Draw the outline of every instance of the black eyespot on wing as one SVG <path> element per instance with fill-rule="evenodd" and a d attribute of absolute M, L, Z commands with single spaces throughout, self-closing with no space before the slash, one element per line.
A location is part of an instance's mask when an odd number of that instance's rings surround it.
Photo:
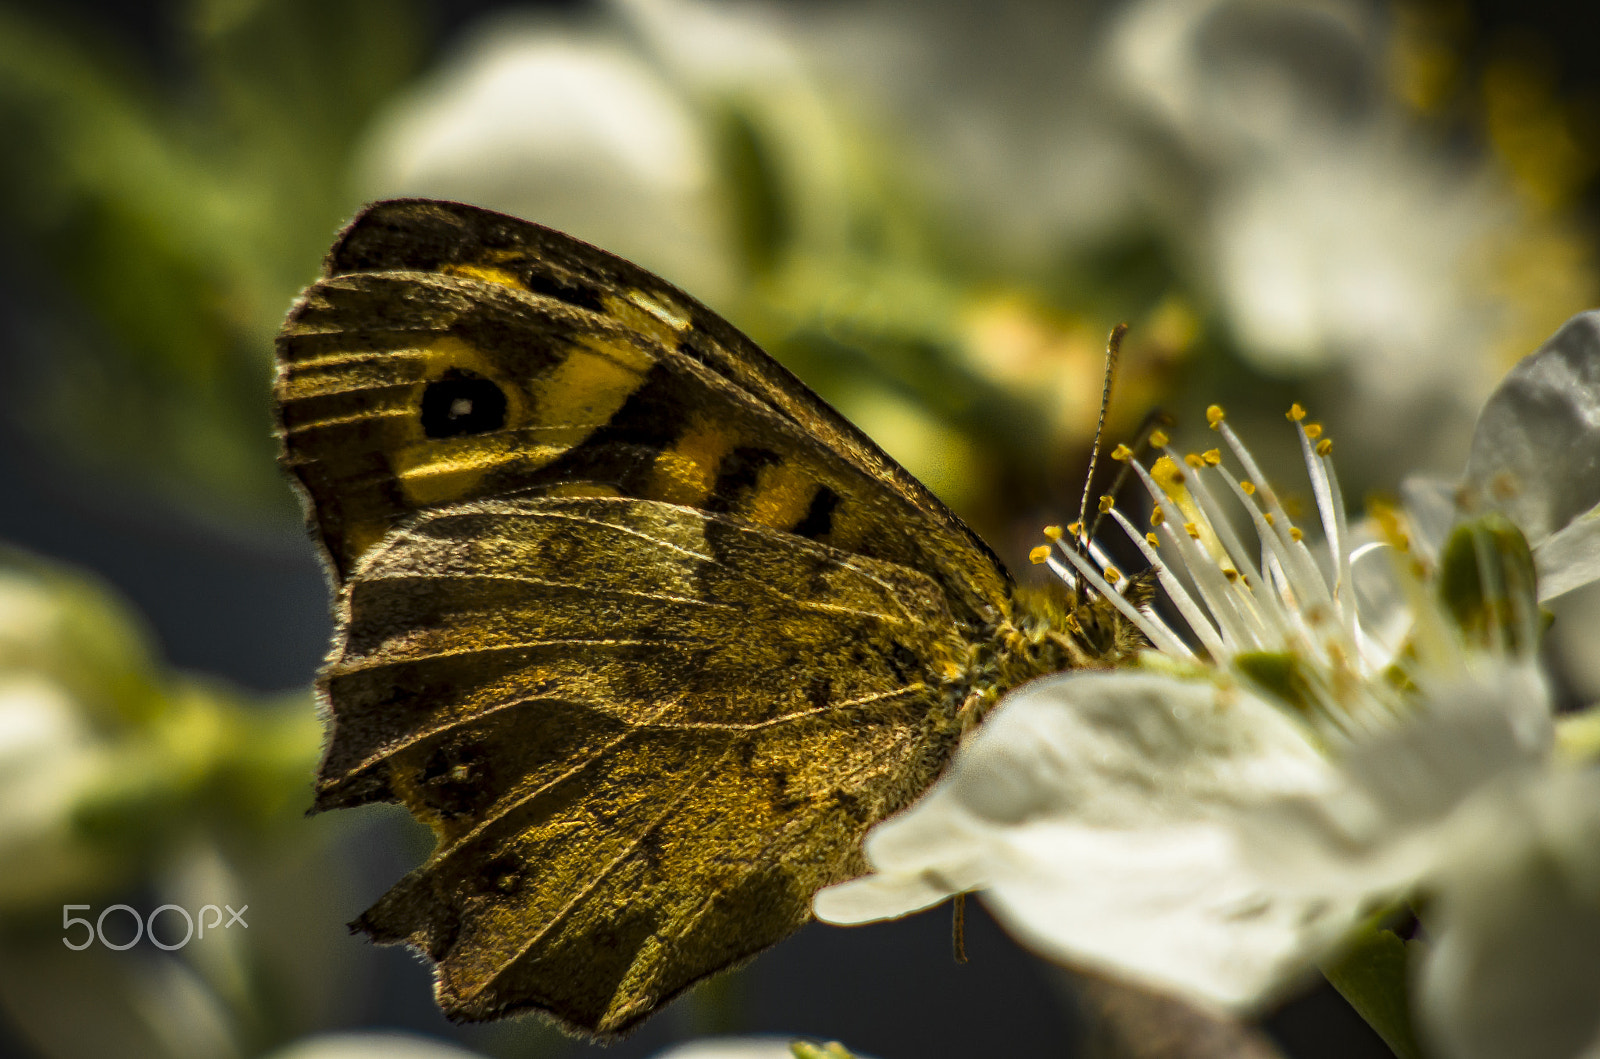
<path fill-rule="evenodd" d="M 501 428 L 506 420 L 507 401 L 504 393 L 494 382 L 473 372 L 460 369 L 452 369 L 426 387 L 421 402 L 421 421 L 425 435 L 430 438 L 443 438 L 483 433 Z"/>

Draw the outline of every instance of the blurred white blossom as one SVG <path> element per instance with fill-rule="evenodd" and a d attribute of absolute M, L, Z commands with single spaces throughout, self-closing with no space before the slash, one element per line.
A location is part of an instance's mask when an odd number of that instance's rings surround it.
<path fill-rule="evenodd" d="M 462 44 L 455 57 L 395 105 L 371 136 L 363 185 L 377 195 L 419 195 L 468 201 L 528 217 L 632 257 L 705 290 L 727 289 L 729 256 L 706 132 L 671 79 L 628 46 L 619 33 L 594 25 L 526 19 L 493 23 Z"/>
<path fill-rule="evenodd" d="M 308 1038 L 271 1053 L 266 1059 L 480 1059 L 478 1053 L 438 1040 L 408 1033 L 390 1032 L 366 1032 L 330 1034 Z"/>
<path fill-rule="evenodd" d="M 36 674 L 0 673 L 0 862 L 29 865 L 27 871 L 0 872 L 0 910 L 52 896 L 104 869 L 101 858 L 93 848 L 73 840 L 71 814 L 76 804 L 98 776 L 106 760 L 104 750 L 88 728 L 79 709 L 61 685 Z"/>
<path fill-rule="evenodd" d="M 710 4 L 697 0 L 620 0 L 585 16 L 500 18 L 483 24 L 428 81 L 392 105 L 371 134 L 360 183 L 373 194 L 454 198 L 510 212 L 568 232 L 655 269 L 714 305 L 727 301 L 743 283 L 724 155 L 728 116 L 736 109 L 760 122 L 764 149 L 778 153 L 791 206 L 805 204 L 842 180 L 838 133 L 796 57 L 765 14 L 751 5 Z M 797 213 L 801 235 L 808 225 L 837 231 L 844 221 L 840 211 L 816 206 Z"/>
<path fill-rule="evenodd" d="M 795 1041 L 791 1038 L 760 1036 L 705 1038 L 678 1045 L 656 1055 L 655 1059 L 870 1059 L 850 1052 L 836 1043 L 818 1045 Z"/>
<path fill-rule="evenodd" d="M 45 899 L 108 870 L 108 861 L 101 852 L 75 838 L 72 814 L 79 801 L 100 779 L 111 756 L 92 726 L 93 712 L 58 674 L 74 664 L 67 632 L 73 620 L 69 602 L 42 582 L 14 569 L 0 569 L 0 863 L 29 865 L 29 871 L 0 872 L 0 911 Z"/>
<path fill-rule="evenodd" d="M 1434 457 L 1460 443 L 1475 409 L 1502 372 L 1506 353 L 1531 339 L 1529 324 L 1547 328 L 1551 309 L 1571 311 L 1595 296 L 1592 268 L 1576 271 L 1554 251 L 1544 254 L 1542 291 L 1520 292 L 1507 274 L 1518 255 L 1556 237 L 1549 219 L 1520 198 L 1508 175 L 1482 154 L 1447 150 L 1422 130 L 1386 81 L 1396 25 L 1371 6 L 1330 0 L 1267 5 L 1241 0 L 1146 0 L 1128 5 L 1111 37 L 1114 76 L 1127 100 L 1180 148 L 1199 198 L 1183 202 L 1195 214 L 1190 251 L 1200 276 L 1209 278 L 1243 355 L 1267 373 L 1285 375 L 1335 367 L 1352 383 L 1350 407 L 1340 409 L 1341 419 L 1392 448 L 1401 409 L 1412 449 Z M 1427 431 L 1415 431 L 1419 402 L 1426 402 Z"/>

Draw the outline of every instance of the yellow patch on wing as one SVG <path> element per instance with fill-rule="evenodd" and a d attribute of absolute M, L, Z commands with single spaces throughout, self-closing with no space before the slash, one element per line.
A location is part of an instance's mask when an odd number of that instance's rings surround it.
<path fill-rule="evenodd" d="M 333 353 L 296 362 L 291 370 L 282 373 L 278 383 L 278 400 L 282 403 L 342 393 L 356 393 L 404 382 L 414 381 L 424 369 L 426 354 L 422 349 L 399 349 L 395 350 L 364 350 Z"/>
<path fill-rule="evenodd" d="M 583 346 L 572 349 L 563 361 L 533 384 L 539 425 L 598 428 L 608 422 L 644 381 L 655 360 L 649 353 L 628 340 L 586 335 L 579 340 Z"/>
<path fill-rule="evenodd" d="M 749 521 L 777 529 L 791 530 L 802 521 L 817 490 L 817 483 L 801 464 L 789 460 L 782 460 L 762 468 L 741 514 Z"/>
<path fill-rule="evenodd" d="M 439 270 L 444 274 L 461 276 L 501 285 L 520 290 L 527 290 L 525 284 L 514 274 L 508 270 L 492 266 L 486 266 L 467 263 L 454 263 L 445 265 Z"/>
<path fill-rule="evenodd" d="M 624 295 L 608 294 L 601 300 L 607 312 L 623 325 L 646 336 L 667 348 L 675 347 L 681 334 L 690 327 L 691 321 L 687 313 L 674 303 L 670 303 L 666 298 L 632 288 Z"/>
<path fill-rule="evenodd" d="M 661 452 L 653 463 L 649 496 L 664 502 L 688 506 L 699 506 L 707 499 L 715 484 L 719 465 L 738 439 L 728 430 L 713 422 L 697 418 L 671 448 Z"/>
<path fill-rule="evenodd" d="M 515 388 L 508 385 L 509 380 L 503 379 L 496 363 L 474 345 L 454 335 L 443 335 L 421 348 L 424 366 L 420 376 L 430 381 L 440 378 L 451 369 L 466 370 L 494 381 L 507 395 L 508 402 L 516 400 Z M 519 413 L 521 409 L 508 404 L 508 421 Z"/>
<path fill-rule="evenodd" d="M 494 469 L 498 462 L 487 458 L 479 446 L 451 446 L 461 451 L 443 455 L 436 450 L 418 446 L 397 454 L 394 468 L 395 474 L 408 500 L 414 505 L 426 505 L 456 499 L 470 494 L 488 471 Z"/>

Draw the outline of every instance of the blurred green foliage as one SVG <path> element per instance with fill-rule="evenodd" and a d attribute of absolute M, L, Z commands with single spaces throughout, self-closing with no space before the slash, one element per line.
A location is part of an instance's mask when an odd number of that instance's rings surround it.
<path fill-rule="evenodd" d="M 272 335 L 336 230 L 357 204 L 347 178 L 355 134 L 419 62 L 419 22 L 406 0 L 193 0 L 174 12 L 179 63 L 169 76 L 145 68 L 114 45 L 55 24 L 35 6 L 0 5 L 0 137 L 8 146 L 0 172 L 0 218 L 26 261 L 48 282 L 59 281 L 91 325 L 42 372 L 43 397 L 33 407 L 30 424 L 78 456 L 133 467 L 187 501 L 258 508 L 287 501 L 274 463 L 268 402 Z"/>
<path fill-rule="evenodd" d="M 163 865 L 174 849 L 205 835 L 251 850 L 301 820 L 321 738 L 320 725 L 306 693 L 255 700 L 212 679 L 171 671 L 159 663 L 142 622 L 99 581 L 9 550 L 0 554 L 0 706 L 10 735 L 0 746 L 5 768 L 0 780 L 0 860 L 30 867 L 0 874 L 0 913 L 25 916 L 37 907 L 48 920 L 65 892 L 82 901 L 117 892 Z"/>

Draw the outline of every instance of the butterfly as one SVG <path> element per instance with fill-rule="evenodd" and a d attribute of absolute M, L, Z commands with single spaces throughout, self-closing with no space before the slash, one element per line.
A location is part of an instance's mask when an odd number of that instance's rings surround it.
<path fill-rule="evenodd" d="M 277 340 L 276 404 L 284 464 L 300 487 L 335 590 L 336 642 L 316 685 L 329 730 L 314 789 L 316 810 L 398 801 L 435 832 L 437 849 L 351 925 L 381 943 L 409 942 L 435 962 L 435 998 L 448 1016 L 474 1021 L 535 1009 L 573 1033 L 619 1035 L 697 982 L 774 944 L 806 922 L 815 890 L 866 872 L 860 844 L 868 828 L 914 800 L 941 772 L 962 734 L 1005 689 L 1047 671 L 1111 663 L 1134 653 L 1139 637 L 1105 600 L 1060 589 L 1020 590 L 992 551 L 913 476 L 736 329 L 682 291 L 631 263 L 546 227 L 459 203 L 414 199 L 371 204 L 337 237 L 318 280 L 297 299 Z"/>

